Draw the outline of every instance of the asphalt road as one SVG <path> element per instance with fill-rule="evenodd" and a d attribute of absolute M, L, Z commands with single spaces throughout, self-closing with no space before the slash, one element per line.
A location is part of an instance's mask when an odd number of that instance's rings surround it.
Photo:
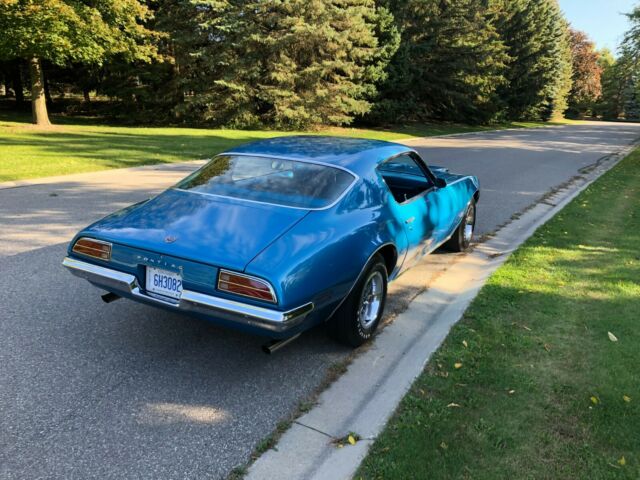
<path fill-rule="evenodd" d="M 258 349 L 263 340 L 127 301 L 103 305 L 96 289 L 64 272 L 60 264 L 68 237 L 82 225 L 118 207 L 146 197 L 195 168 L 194 164 L 79 175 L 0 191 L 0 344 L 0 479 L 25 478 L 221 478 L 246 461 L 258 442 L 320 384 L 331 364 L 345 357 L 349 351 L 330 342 L 320 329 L 308 333 L 274 356 L 267 357 Z M 479 213 L 479 233 L 490 232 L 548 192 L 640 136 L 640 124 L 594 124 L 497 132 L 409 142 L 430 162 L 479 176 L 483 189 Z M 391 310 L 400 308 L 437 271 L 456 258 L 448 255 L 433 255 L 429 261 L 399 279 L 393 288 Z"/>

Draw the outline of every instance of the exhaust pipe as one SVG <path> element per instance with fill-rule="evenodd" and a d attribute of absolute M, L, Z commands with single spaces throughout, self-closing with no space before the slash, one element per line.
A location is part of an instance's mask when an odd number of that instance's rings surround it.
<path fill-rule="evenodd" d="M 297 339 L 302 333 L 297 334 L 292 336 L 285 339 L 277 340 L 273 340 L 265 344 L 261 347 L 263 352 L 270 355 Z"/>
<path fill-rule="evenodd" d="M 107 293 L 102 295 L 101 298 L 105 303 L 110 303 L 117 300 L 121 298 L 120 296 L 110 292 Z"/>

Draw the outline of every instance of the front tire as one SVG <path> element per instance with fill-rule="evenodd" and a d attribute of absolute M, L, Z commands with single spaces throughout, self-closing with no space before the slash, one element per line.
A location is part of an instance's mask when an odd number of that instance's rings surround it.
<path fill-rule="evenodd" d="M 369 340 L 373 335 L 382 317 L 386 301 L 388 277 L 384 259 L 377 253 L 371 260 L 365 269 L 364 273 L 343 303 L 334 314 L 328 323 L 329 334 L 338 341 L 355 348 Z"/>
<path fill-rule="evenodd" d="M 469 205 L 460 224 L 450 239 L 444 245 L 445 249 L 455 252 L 463 252 L 469 249 L 475 229 L 476 217 L 476 201 L 472 200 Z"/>

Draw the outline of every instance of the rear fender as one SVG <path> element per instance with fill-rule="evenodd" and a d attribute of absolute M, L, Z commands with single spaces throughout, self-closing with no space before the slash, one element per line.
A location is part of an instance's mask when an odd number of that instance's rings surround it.
<path fill-rule="evenodd" d="M 342 215 L 332 215 L 327 212 L 312 212 L 301 222 L 271 245 L 248 265 L 245 273 L 271 279 L 281 301 L 280 308 L 285 309 L 312 301 L 318 312 L 324 311 L 325 319 L 340 304 L 353 288 L 371 258 L 383 248 L 391 246 L 396 250 L 395 266 L 390 273 L 390 278 L 395 275 L 404 258 L 408 245 L 403 227 L 390 217 L 380 218 L 383 213 L 382 209 L 357 211 Z"/>

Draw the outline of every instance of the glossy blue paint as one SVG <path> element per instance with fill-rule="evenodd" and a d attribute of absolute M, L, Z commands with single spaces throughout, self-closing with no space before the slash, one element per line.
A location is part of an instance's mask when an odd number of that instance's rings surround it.
<path fill-rule="evenodd" d="M 338 202 L 326 209 L 310 210 L 265 204 L 238 199 L 211 196 L 171 188 L 154 198 L 110 215 L 79 232 L 69 247 L 69 256 L 135 275 L 140 285 L 144 285 L 145 266 L 154 266 L 181 273 L 186 289 L 285 312 L 312 301 L 316 309 L 294 330 L 273 336 L 287 336 L 328 319 L 352 288 L 369 259 L 383 248 L 394 257 L 389 274 L 392 279 L 435 249 L 450 237 L 461 221 L 466 207 L 480 189 L 476 177 L 457 175 L 440 168 L 429 169 L 423 164 L 427 182 L 435 183 L 434 175 L 447 181 L 446 188 L 433 187 L 403 203 L 394 197 L 377 168 L 381 162 L 400 154 L 410 154 L 419 162 L 423 161 L 406 146 L 382 141 L 314 136 L 310 137 L 285 137 L 260 141 L 238 147 L 227 153 L 278 157 L 333 165 L 351 171 L 358 179 Z M 276 291 L 278 304 L 274 305 L 218 291 L 215 287 L 219 268 L 229 269 L 266 279 Z M 76 239 L 84 236 L 112 242 L 114 246 L 110 263 L 94 260 L 73 253 L 71 248 Z M 245 330 L 266 335 L 260 328 L 243 326 Z M 174 237 L 176 241 L 166 242 L 167 237 Z"/>
<path fill-rule="evenodd" d="M 85 229 L 84 235 L 97 238 L 175 257 L 199 261 L 208 264 L 240 271 L 274 239 L 280 236 L 307 214 L 306 210 L 294 209 L 227 198 L 196 194 L 174 189 L 170 189 L 147 202 L 114 214 Z M 168 237 L 175 237 L 175 241 L 171 243 L 164 241 Z"/>

